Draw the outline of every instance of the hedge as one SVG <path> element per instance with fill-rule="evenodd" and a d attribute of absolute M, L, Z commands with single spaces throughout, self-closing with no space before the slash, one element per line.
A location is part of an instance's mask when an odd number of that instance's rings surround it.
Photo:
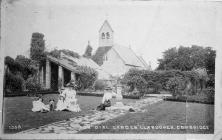
<path fill-rule="evenodd" d="M 202 91 L 198 91 L 200 92 L 196 95 L 180 95 L 173 97 L 165 97 L 164 100 L 169 101 L 185 102 L 203 103 L 204 104 L 214 104 L 214 89 L 210 88 L 212 89 L 206 89 Z"/>
<path fill-rule="evenodd" d="M 149 89 L 152 88 L 157 92 L 161 89 L 174 91 L 176 87 L 177 88 L 186 88 L 184 87 L 188 81 L 189 82 L 193 83 L 191 84 L 196 86 L 196 83 L 200 80 L 206 79 L 206 78 L 202 76 L 196 71 L 195 70 L 191 71 L 170 70 L 158 71 L 140 70 L 136 69 L 130 69 L 123 77 L 121 80 L 121 82 L 122 84 L 127 86 L 130 87 L 128 92 L 130 92 L 137 88 L 142 96 L 145 94 L 149 94 Z M 171 82 L 167 82 L 170 80 L 171 78 Z M 173 84 L 175 85 L 170 85 Z"/>
<path fill-rule="evenodd" d="M 5 92 L 4 97 L 10 97 L 25 96 L 32 96 L 40 94 L 40 95 L 49 94 L 59 94 L 59 92 L 58 91 L 44 90 L 46 91 L 42 91 L 34 92 L 30 91 L 16 92 L 11 93 L 13 94 L 6 93 Z M 103 93 L 105 92 L 89 92 L 81 91 L 77 91 L 77 95 L 82 96 L 90 96 L 103 97 Z M 140 96 L 136 95 L 123 95 L 123 98 L 132 99 L 140 99 Z"/>

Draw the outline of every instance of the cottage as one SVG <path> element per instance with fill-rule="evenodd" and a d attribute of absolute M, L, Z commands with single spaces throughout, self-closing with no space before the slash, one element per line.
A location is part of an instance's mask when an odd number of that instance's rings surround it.
<path fill-rule="evenodd" d="M 45 64 L 40 68 L 39 79 L 40 82 L 42 87 L 46 89 L 59 90 L 57 89 L 61 86 L 62 87 L 68 83 L 71 79 L 75 81 L 77 79 L 78 79 L 79 74 L 78 73 L 77 66 L 86 66 L 92 68 L 98 72 L 98 79 L 109 79 L 110 75 L 101 69 L 94 61 L 89 58 L 87 58 L 80 56 L 77 58 L 61 53 L 59 58 L 54 57 L 49 55 L 47 56 Z"/>

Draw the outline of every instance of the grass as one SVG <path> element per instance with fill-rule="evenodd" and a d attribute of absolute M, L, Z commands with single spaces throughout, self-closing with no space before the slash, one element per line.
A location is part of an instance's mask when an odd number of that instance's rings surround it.
<path fill-rule="evenodd" d="M 214 106 L 210 105 L 194 103 L 172 102 L 168 101 L 164 101 L 156 104 L 150 105 L 152 106 L 147 106 L 148 111 L 143 113 L 128 113 L 125 115 L 108 121 L 103 123 L 96 127 L 92 127 L 89 129 L 84 130 L 78 133 L 146 133 L 171 133 L 169 134 L 176 133 L 202 133 L 206 134 L 214 132 Z M 139 129 L 141 128 L 133 129 L 117 129 L 118 126 L 155 126 L 172 126 L 176 129 Z M 183 125 L 202 126 L 208 126 L 209 129 L 204 129 L 206 130 L 200 129 L 178 129 L 177 126 L 185 126 Z M 103 130 L 101 126 L 106 126 Z M 101 129 L 95 129 L 99 127 Z"/>
<path fill-rule="evenodd" d="M 43 125 L 49 124 L 55 122 L 64 120 L 78 116 L 84 115 L 87 114 L 92 113 L 92 109 L 94 109 L 101 103 L 102 97 L 88 96 L 77 96 L 78 102 L 82 111 L 80 112 L 56 111 L 45 113 L 35 112 L 31 112 L 32 106 L 33 97 L 30 97 L 24 96 L 22 97 L 4 97 L 3 118 L 4 126 L 4 133 L 15 133 L 21 131 L 28 130 L 26 129 L 36 128 Z M 48 104 L 49 99 L 54 99 L 56 103 L 57 102 L 58 94 L 47 94 L 43 96 L 44 102 L 46 104 Z M 125 103 L 130 102 L 134 102 L 137 100 L 133 99 L 123 99 L 124 104 Z M 20 124 L 21 128 L 17 129 L 14 127 L 19 126 Z M 114 99 L 111 104 L 115 103 Z"/>

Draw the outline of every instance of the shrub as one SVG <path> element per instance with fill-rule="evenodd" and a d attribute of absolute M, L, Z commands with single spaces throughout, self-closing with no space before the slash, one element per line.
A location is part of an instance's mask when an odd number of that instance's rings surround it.
<path fill-rule="evenodd" d="M 97 79 L 98 75 L 97 71 L 96 71 L 93 69 L 89 67 L 85 66 L 78 66 L 77 69 L 79 76 L 77 79 L 78 79 L 77 82 L 77 86 L 78 88 L 76 89 L 81 90 L 86 89 L 91 87 L 95 84 L 94 83 Z"/>
<path fill-rule="evenodd" d="M 37 91 L 41 89 L 41 86 L 38 82 L 36 78 L 37 77 L 30 77 L 26 80 L 25 85 L 27 90 L 32 91 Z"/>
<path fill-rule="evenodd" d="M 179 95 L 177 94 L 182 92 L 179 91 L 184 87 L 185 82 L 183 78 L 179 77 L 172 77 L 174 78 L 170 78 L 167 82 L 166 85 L 168 90 L 169 89 L 171 91 L 173 96 Z"/>
<path fill-rule="evenodd" d="M 10 72 L 9 72 L 5 74 L 7 75 L 6 76 L 5 79 L 6 77 L 5 81 L 6 79 L 5 84 L 5 90 L 9 92 L 18 91 L 22 91 L 23 87 L 23 83 L 24 81 L 21 75 L 15 75 Z"/>
<path fill-rule="evenodd" d="M 95 90 L 104 90 L 106 86 L 106 82 L 103 80 L 99 80 L 95 81 L 95 82 L 94 86 Z"/>
<path fill-rule="evenodd" d="M 215 75 L 214 74 L 210 74 L 209 77 L 208 82 L 207 80 L 207 85 L 205 86 L 210 87 L 214 87 L 215 85 Z"/>
<path fill-rule="evenodd" d="M 153 89 L 154 94 L 155 93 L 159 93 L 159 90 L 162 89 L 169 90 L 173 91 L 174 94 L 178 93 L 179 94 L 184 94 L 186 86 L 186 85 L 189 81 L 191 84 L 191 90 L 186 90 L 186 92 L 189 91 L 187 92 L 195 93 L 195 86 L 197 89 L 197 83 L 204 79 L 205 79 L 206 75 L 204 75 L 201 73 L 195 70 L 191 71 L 168 70 L 164 71 L 150 71 L 146 70 L 130 69 L 124 76 L 121 81 L 121 83 L 129 87 L 129 91 L 127 92 L 130 92 L 134 90 L 134 88 L 137 88 L 141 94 L 145 94 L 150 93 L 150 89 Z M 175 89 L 179 88 L 178 89 L 178 90 Z"/>

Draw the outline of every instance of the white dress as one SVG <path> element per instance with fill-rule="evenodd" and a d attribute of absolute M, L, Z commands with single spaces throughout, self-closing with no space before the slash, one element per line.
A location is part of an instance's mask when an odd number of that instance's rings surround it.
<path fill-rule="evenodd" d="M 65 103 L 62 99 L 59 99 L 57 103 L 55 111 L 56 110 L 57 111 L 61 111 L 66 109 L 67 107 L 66 101 Z"/>
<path fill-rule="evenodd" d="M 41 111 L 46 110 L 44 111 L 49 111 L 49 106 L 45 105 L 44 103 L 39 100 L 35 101 L 33 101 L 32 105 L 33 103 L 33 106 L 32 111 L 35 112 Z"/>
<path fill-rule="evenodd" d="M 103 95 L 108 97 L 105 97 L 106 100 L 106 98 L 110 98 L 111 95 L 111 97 L 114 96 L 117 98 L 115 99 L 119 101 L 117 102 L 113 105 L 109 107 L 106 108 L 106 110 L 129 110 L 130 108 L 134 108 L 132 106 L 128 106 L 124 105 L 121 101 L 123 98 L 121 94 L 117 94 L 117 93 L 112 92 L 108 95 Z"/>
<path fill-rule="evenodd" d="M 81 110 L 78 104 L 77 105 L 76 92 L 75 90 L 71 90 L 67 89 L 65 90 L 64 90 L 63 94 L 65 97 L 65 101 L 64 99 L 63 105 L 61 105 L 63 109 L 65 106 L 65 110 L 66 109 L 73 112 L 77 112 L 81 111 Z"/>

